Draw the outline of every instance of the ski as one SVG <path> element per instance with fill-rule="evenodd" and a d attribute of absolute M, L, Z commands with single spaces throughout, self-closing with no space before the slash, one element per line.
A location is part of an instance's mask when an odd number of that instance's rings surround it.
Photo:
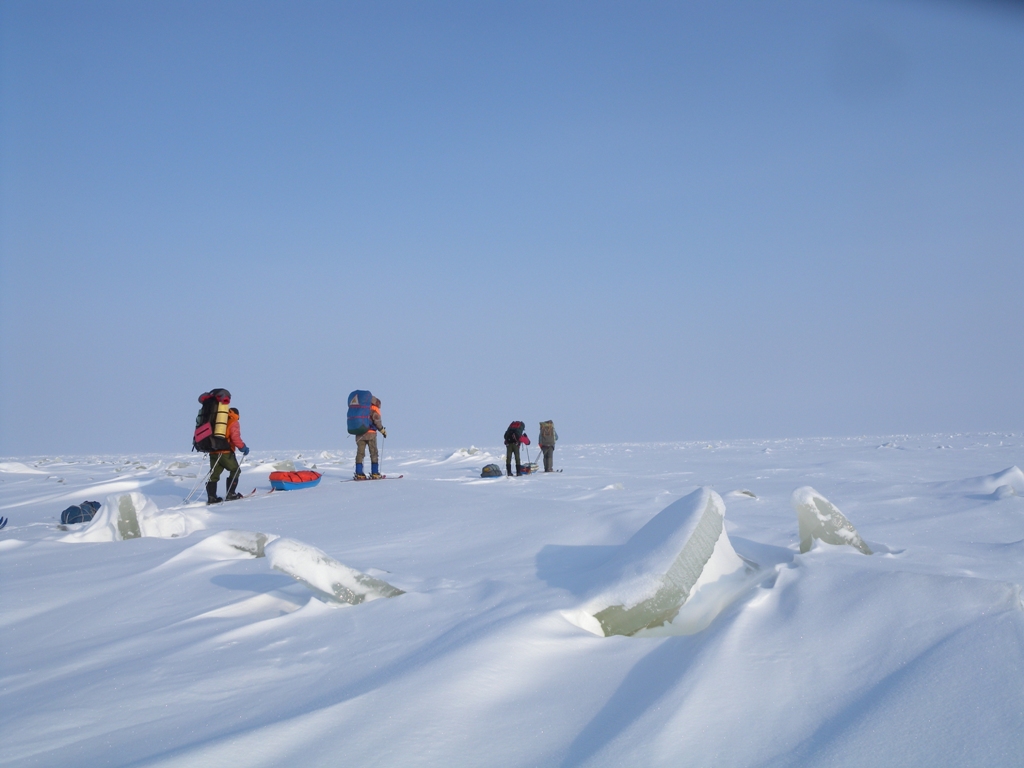
<path fill-rule="evenodd" d="M 375 480 L 384 480 L 389 479 L 394 480 L 401 479 L 405 476 L 404 475 L 392 476 L 383 476 L 379 478 L 372 478 L 368 477 L 364 478 L 349 478 L 340 480 L 339 482 L 369 482 Z"/>
<path fill-rule="evenodd" d="M 234 499 L 230 501 L 238 501 L 253 498 L 257 496 L 268 496 L 274 493 L 276 489 L 272 488 L 267 491 L 263 493 L 259 493 L 258 489 L 254 488 L 249 494 L 245 494 L 239 499 Z M 226 499 L 224 503 L 228 503 Z"/>

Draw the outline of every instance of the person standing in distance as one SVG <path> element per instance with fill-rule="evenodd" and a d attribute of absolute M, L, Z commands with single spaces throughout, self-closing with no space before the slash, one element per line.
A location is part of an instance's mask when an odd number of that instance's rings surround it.
<path fill-rule="evenodd" d="M 386 430 L 383 426 L 380 408 L 382 402 L 375 396 L 371 399 L 370 419 L 373 426 L 364 433 L 356 438 L 357 449 L 355 480 L 380 479 L 384 478 L 379 471 L 379 456 L 376 438 L 378 430 L 386 440 Z M 371 460 L 371 475 L 367 477 L 363 469 L 363 461 L 368 447 Z"/>
<path fill-rule="evenodd" d="M 522 475 L 521 452 L 521 444 L 530 445 L 530 439 L 525 433 L 525 424 L 521 421 L 513 421 L 507 429 L 504 435 L 504 443 L 506 447 L 506 470 L 507 476 L 512 476 L 511 467 L 511 462 L 514 455 L 516 468 L 516 476 Z"/>
<path fill-rule="evenodd" d="M 553 472 L 553 454 L 558 437 L 552 420 L 540 422 L 539 429 L 539 445 L 543 456 L 544 468 L 544 472 Z"/>

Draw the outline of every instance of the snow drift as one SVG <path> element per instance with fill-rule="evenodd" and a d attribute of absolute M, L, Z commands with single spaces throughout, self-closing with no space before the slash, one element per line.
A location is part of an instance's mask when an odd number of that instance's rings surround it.
<path fill-rule="evenodd" d="M 139 492 L 110 495 L 84 529 L 65 536 L 62 540 L 70 542 L 106 542 L 144 537 L 171 538 L 188 535 L 197 530 L 205 529 L 208 513 L 204 510 L 195 509 L 172 511 L 161 511 L 155 503 Z"/>
<path fill-rule="evenodd" d="M 997 499 L 1013 496 L 1024 496 L 1024 471 L 1015 465 L 994 474 L 970 478 L 963 480 L 940 484 L 941 488 L 957 493 L 969 493 L 983 495 L 989 495 Z"/>
<path fill-rule="evenodd" d="M 805 486 L 795 490 L 791 499 L 797 514 L 800 540 L 800 552 L 805 553 L 810 550 L 814 539 L 818 539 L 828 544 L 837 545 L 849 545 L 868 555 L 873 553 L 861 537 L 853 525 L 832 503 L 810 486 Z"/>
<path fill-rule="evenodd" d="M 581 609 L 562 613 L 571 622 L 598 635 L 691 634 L 705 628 L 748 583 L 748 577 L 755 568 L 736 554 L 724 528 L 725 505 L 720 496 L 707 488 L 701 488 L 665 508 L 640 529 L 600 571 L 602 585 Z"/>
<path fill-rule="evenodd" d="M 265 551 L 272 568 L 291 576 L 331 602 L 356 605 L 371 600 L 402 595 L 404 591 L 370 575 L 355 570 L 339 562 L 315 547 L 293 539 L 279 538 L 266 546 Z"/>

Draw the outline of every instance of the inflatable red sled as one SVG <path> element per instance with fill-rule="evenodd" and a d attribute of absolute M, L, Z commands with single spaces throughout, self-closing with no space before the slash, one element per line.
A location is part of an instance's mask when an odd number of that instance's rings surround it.
<path fill-rule="evenodd" d="M 314 471 L 304 470 L 295 472 L 277 471 L 270 473 L 269 478 L 271 485 L 274 490 L 293 490 L 313 487 L 319 484 L 322 474 Z"/>

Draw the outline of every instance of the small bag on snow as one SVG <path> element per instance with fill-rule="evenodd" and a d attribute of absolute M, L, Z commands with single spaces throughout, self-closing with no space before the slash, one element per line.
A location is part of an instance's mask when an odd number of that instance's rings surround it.
<path fill-rule="evenodd" d="M 496 477 L 502 477 L 503 475 L 502 469 L 496 464 L 489 464 L 484 466 L 481 473 L 481 477 L 485 478 Z"/>
<path fill-rule="evenodd" d="M 70 506 L 61 513 L 61 524 L 66 525 L 90 522 L 100 507 L 100 503 L 95 501 L 86 501 L 79 505 Z"/>

